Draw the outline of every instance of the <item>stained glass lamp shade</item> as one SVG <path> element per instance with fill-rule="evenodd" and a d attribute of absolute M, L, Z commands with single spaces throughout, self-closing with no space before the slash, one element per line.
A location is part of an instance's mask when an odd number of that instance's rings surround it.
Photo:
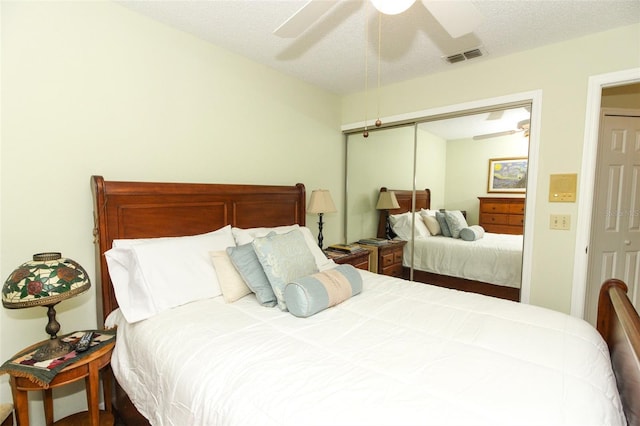
<path fill-rule="evenodd" d="M 49 321 L 45 329 L 50 336 L 49 343 L 36 353 L 33 358 L 37 361 L 59 357 L 73 350 L 73 346 L 60 340 L 57 336 L 61 326 L 56 320 L 56 313 L 54 306 L 61 301 L 83 293 L 89 289 L 91 285 L 88 275 L 81 265 L 69 258 L 62 258 L 61 253 L 52 253 L 40 253 L 33 255 L 33 260 L 24 263 L 12 272 L 5 282 L 2 291 L 2 303 L 5 308 L 14 309 L 36 306 L 44 306 L 48 308 L 48 314 Z"/>

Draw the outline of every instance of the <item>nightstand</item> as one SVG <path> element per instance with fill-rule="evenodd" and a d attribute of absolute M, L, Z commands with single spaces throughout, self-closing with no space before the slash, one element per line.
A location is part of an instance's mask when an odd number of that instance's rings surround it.
<path fill-rule="evenodd" d="M 400 240 L 389 240 L 389 242 L 381 245 L 372 246 L 361 244 L 360 245 L 369 249 L 375 249 L 377 252 L 377 273 L 402 278 L 403 276 L 403 267 L 402 263 L 403 255 L 403 249 L 407 242 Z"/>
<path fill-rule="evenodd" d="M 370 253 L 369 250 L 363 248 L 363 249 L 355 252 L 349 253 L 342 253 L 340 252 L 327 250 L 326 253 L 328 257 L 332 259 L 335 263 L 340 264 L 350 264 L 355 267 L 359 269 L 365 270 L 369 270 L 369 257 Z"/>
<path fill-rule="evenodd" d="M 10 373 L 10 381 L 17 421 L 19 425 L 29 425 L 28 402 L 28 391 L 43 391 L 43 398 L 46 424 L 59 426 L 68 425 L 110 426 L 114 424 L 114 417 L 112 413 L 111 398 L 111 381 L 110 360 L 116 339 L 112 339 L 93 352 L 75 362 L 70 364 L 60 371 L 46 387 L 27 378 L 14 375 Z M 87 397 L 88 411 L 77 413 L 54 422 L 52 389 L 74 382 L 85 378 Z M 105 406 L 105 411 L 99 410 L 99 385 L 101 374 L 103 382 L 103 391 Z M 41 345 L 43 341 L 21 351 L 16 356 L 30 351 Z"/>

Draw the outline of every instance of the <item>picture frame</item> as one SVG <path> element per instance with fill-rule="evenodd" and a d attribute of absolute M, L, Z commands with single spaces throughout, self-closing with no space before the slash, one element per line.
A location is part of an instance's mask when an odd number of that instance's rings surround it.
<path fill-rule="evenodd" d="M 528 157 L 515 157 L 513 158 L 501 158 L 489 159 L 488 188 L 487 193 L 526 193 Z"/>

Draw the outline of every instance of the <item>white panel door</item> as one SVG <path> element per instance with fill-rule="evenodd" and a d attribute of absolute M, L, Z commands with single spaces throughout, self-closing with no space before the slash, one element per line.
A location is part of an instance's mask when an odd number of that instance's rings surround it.
<path fill-rule="evenodd" d="M 601 122 L 595 187 L 594 202 L 589 251 L 589 266 L 585 318 L 594 325 L 596 321 L 598 293 L 602 282 L 609 278 L 617 278 L 623 280 L 629 287 L 629 296 L 636 309 L 640 310 L 640 136 L 640 116 L 609 115 L 605 113 Z"/>

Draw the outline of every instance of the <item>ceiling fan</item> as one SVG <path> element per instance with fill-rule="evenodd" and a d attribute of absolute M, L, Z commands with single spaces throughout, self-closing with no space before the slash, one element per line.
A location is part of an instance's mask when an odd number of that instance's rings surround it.
<path fill-rule="evenodd" d="M 515 129 L 492 133 L 473 136 L 473 140 L 480 140 L 494 138 L 496 137 L 512 135 L 518 133 L 523 133 L 524 138 L 529 136 L 530 121 L 528 118 L 517 123 L 517 128 Z"/>
<path fill-rule="evenodd" d="M 423 5 L 449 34 L 452 38 L 458 38 L 473 31 L 482 20 L 482 16 L 470 1 L 439 1 L 421 0 Z M 294 38 L 300 35 L 315 23 L 318 19 L 332 8 L 340 1 L 347 0 L 309 0 L 305 4 L 274 31 L 275 35 L 285 38 Z M 393 15 L 406 11 L 417 0 L 370 0 L 376 9 L 384 14 Z"/>

